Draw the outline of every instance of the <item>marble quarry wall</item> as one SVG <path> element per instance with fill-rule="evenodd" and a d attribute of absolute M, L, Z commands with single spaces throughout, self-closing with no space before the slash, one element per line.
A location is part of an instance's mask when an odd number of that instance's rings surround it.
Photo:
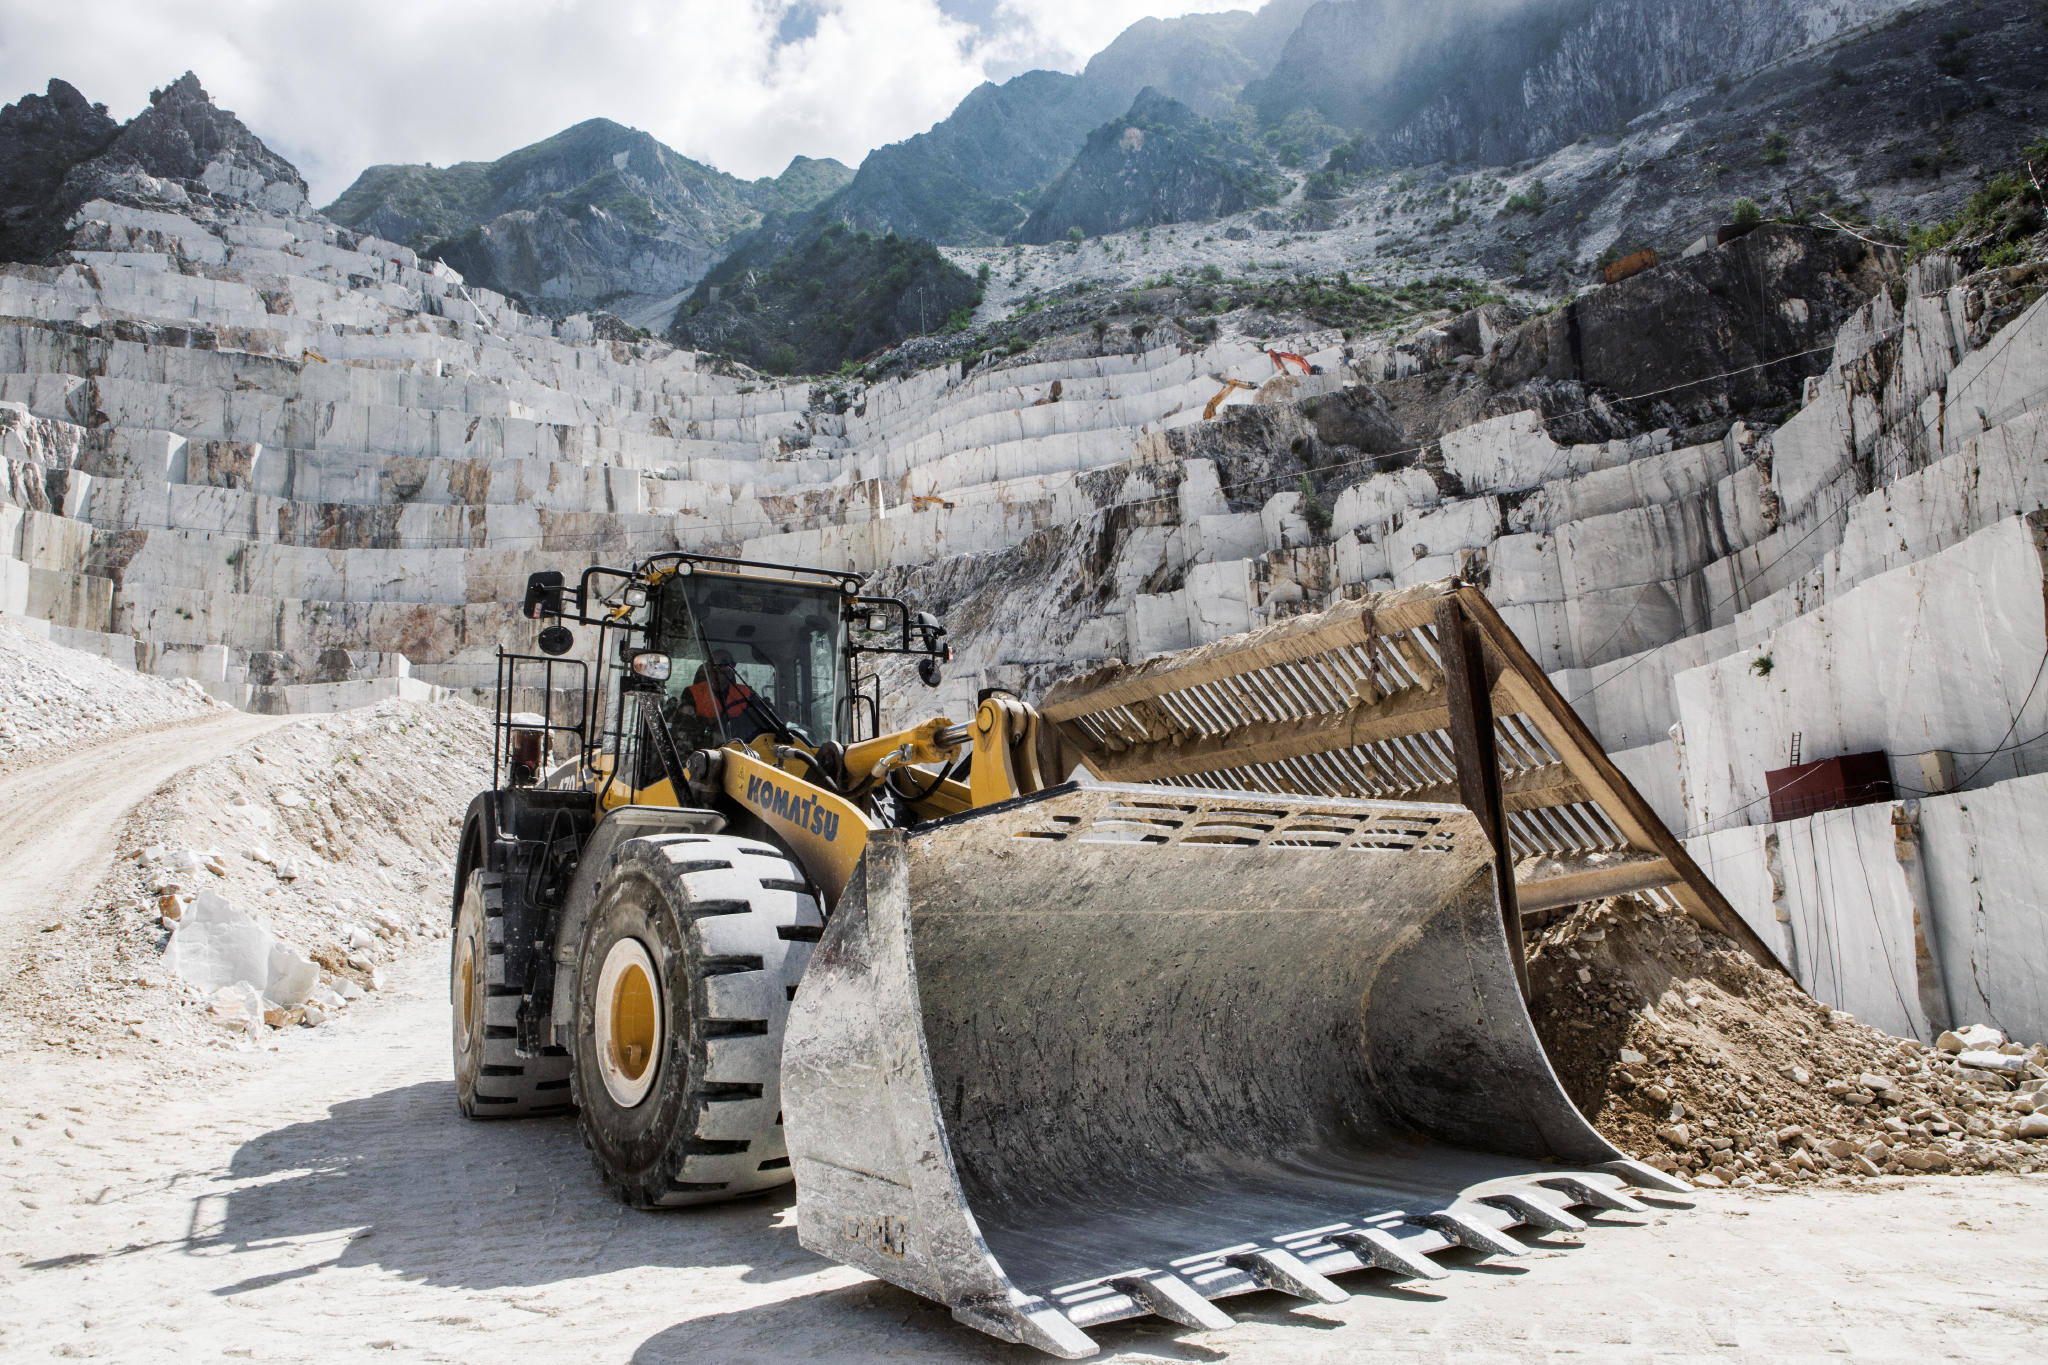
<path fill-rule="evenodd" d="M 1816 989 L 1878 1022 L 1921 1031 L 1946 1008 L 2034 1034 L 2048 943 L 2021 922 L 2044 898 L 2048 875 L 1986 851 L 2039 815 L 2048 756 L 2048 605 L 2042 564 L 2048 489 L 2048 316 L 2040 302 L 1995 330 L 1984 283 L 1931 256 L 1853 315 L 1794 416 L 1692 443 L 1665 429 L 1592 444 L 1560 444 L 1537 411 L 1508 411 L 1387 455 L 1339 447 L 1328 496 L 1305 493 L 1273 457 L 1329 431 L 1317 408 L 1458 360 L 1431 352 L 1392 375 L 1386 357 L 1329 333 L 1018 364 L 939 369 L 859 388 L 771 382 L 585 317 L 541 320 L 396 245 L 346 232 L 302 210 L 98 201 L 84 206 L 59 265 L 0 267 L 0 610 L 47 620 L 55 637 L 259 709 L 323 709 L 450 688 L 482 698 L 498 651 L 531 642 L 518 608 L 526 575 L 679 547 L 858 570 L 947 614 L 959 659 L 936 694 L 888 673 L 892 706 L 965 714 L 982 686 L 1032 692 L 1065 671 L 1215 640 L 1364 591 L 1456 575 L 1482 585 L 1623 767 Z M 1806 760 L 1875 748 L 1889 753 L 1903 803 L 1772 825 L 1763 772 L 1785 765 L 1796 738 Z M 1850 840 L 1871 878 L 1814 877 Z M 1305 354 L 1323 373 L 1277 377 L 1266 346 Z M 1247 381 L 1213 422 L 1202 417 L 1223 376 Z"/>

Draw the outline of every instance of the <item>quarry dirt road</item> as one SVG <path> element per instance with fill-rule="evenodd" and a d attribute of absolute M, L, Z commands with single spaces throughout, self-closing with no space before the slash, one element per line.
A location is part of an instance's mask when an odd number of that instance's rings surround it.
<path fill-rule="evenodd" d="M 569 1119 L 478 1125 L 457 1116 L 448 1071 L 443 942 L 409 956 L 377 999 L 325 1028 L 281 1033 L 279 1050 L 240 1054 L 195 1082 L 167 1079 L 147 1053 L 95 1062 L 49 1050 L 0 1060 L 0 1358 L 345 1360 L 824 1361 L 1036 1361 L 1044 1358 L 958 1327 L 942 1309 L 802 1250 L 787 1195 L 665 1216 L 626 1211 L 601 1189 Z M 1982 1176 L 1791 1193 L 1701 1192 L 1695 1208 L 1604 1218 L 1579 1239 L 1549 1238 L 1522 1262 L 1469 1261 L 1446 1281 L 1414 1288 L 1352 1276 L 1353 1300 L 1328 1308 L 1263 1294 L 1229 1301 L 1233 1329 L 1199 1333 L 1154 1319 L 1098 1330 L 1109 1360 L 1358 1362 L 1821 1360 L 2033 1360 L 2048 1317 L 2048 1179 Z"/>
<path fill-rule="evenodd" d="M 25 933 L 59 921 L 103 876 L 129 815 L 159 787 L 179 773 L 231 751 L 294 718 L 231 713 L 116 736 L 49 756 L 28 755 L 0 775 L 0 918 L 0 947 L 11 946 Z"/>

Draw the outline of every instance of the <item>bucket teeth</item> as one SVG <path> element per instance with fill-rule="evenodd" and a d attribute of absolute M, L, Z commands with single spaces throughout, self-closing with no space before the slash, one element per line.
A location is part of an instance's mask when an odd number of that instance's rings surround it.
<path fill-rule="evenodd" d="M 1481 1201 L 1510 1213 L 1532 1227 L 1551 1232 L 1580 1232 L 1586 1229 L 1586 1223 L 1561 1207 L 1532 1194 L 1516 1191 L 1506 1191 L 1484 1197 Z"/>
<path fill-rule="evenodd" d="M 1562 1174 L 1537 1177 L 1533 1183 L 1567 1193 L 1580 1203 L 1606 1210 L 1636 1213 L 1649 1211 L 1647 1206 L 1625 1193 L 1584 1177 Z"/>
<path fill-rule="evenodd" d="M 1466 1213 L 1453 1210 L 1445 1210 L 1437 1213 L 1413 1216 L 1409 1221 L 1431 1228 L 1455 1243 L 1477 1252 L 1505 1257 L 1527 1256 L 1529 1248 Z"/>
<path fill-rule="evenodd" d="M 1226 1263 L 1249 1274 L 1261 1287 L 1292 1295 L 1299 1298 L 1331 1304 L 1345 1302 L 1351 1295 L 1284 1249 L 1272 1248 L 1225 1256 Z"/>
<path fill-rule="evenodd" d="M 1601 1164 L 1597 1169 L 1617 1177 L 1641 1189 L 1674 1194 L 1689 1194 L 1695 1192 L 1690 1183 L 1679 1177 L 1632 1159 L 1624 1159 Z"/>
<path fill-rule="evenodd" d="M 1114 1287 L 1142 1303 L 1152 1313 L 1181 1325 L 1200 1329 L 1219 1330 L 1232 1326 L 1234 1320 L 1204 1297 L 1188 1282 L 1169 1272 L 1115 1280 Z"/>
<path fill-rule="evenodd" d="M 1368 1266 L 1419 1279 L 1434 1280 L 1446 1278 L 1449 1272 L 1432 1262 L 1424 1255 L 1407 1250 L 1389 1233 L 1376 1229 L 1347 1230 L 1331 1235 L 1328 1240 L 1354 1253 Z"/>

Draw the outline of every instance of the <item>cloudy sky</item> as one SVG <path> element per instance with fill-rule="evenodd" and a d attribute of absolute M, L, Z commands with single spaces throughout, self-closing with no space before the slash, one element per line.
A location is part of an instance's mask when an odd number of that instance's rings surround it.
<path fill-rule="evenodd" d="M 685 154 L 748 178 L 778 173 L 793 154 L 834 156 L 852 166 L 871 148 L 925 130 L 977 84 L 1036 67 L 1075 70 L 1136 18 L 1251 6 L 1230 0 L 349 0 L 93 0 L 88 12 L 49 0 L 0 0 L 0 102 L 9 102 L 60 75 L 123 120 L 142 108 L 150 91 L 191 68 L 213 96 L 307 174 L 317 203 L 329 202 L 369 163 L 487 159 L 599 115 L 649 131 Z"/>

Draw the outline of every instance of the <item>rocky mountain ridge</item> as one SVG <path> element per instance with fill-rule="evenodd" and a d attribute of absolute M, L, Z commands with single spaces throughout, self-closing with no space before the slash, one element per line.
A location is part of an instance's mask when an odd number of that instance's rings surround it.
<path fill-rule="evenodd" d="M 854 227 L 928 237 L 951 246 L 1026 239 L 1018 229 L 1102 122 L 1119 116 L 1147 86 L 1265 147 L 1275 169 L 1312 167 L 1346 138 L 1362 138 L 1374 165 L 1500 165 L 1547 154 L 1585 134 L 1613 132 L 1678 90 L 1751 74 L 1772 61 L 1916 7 L 1922 0 L 1529 0 L 1509 5 L 1473 0 L 1420 8 L 1393 0 L 1276 0 L 1258 11 L 1141 21 L 1072 76 L 1037 71 L 976 90 L 932 130 L 873 152 L 827 209 Z"/>
<path fill-rule="evenodd" d="M 230 112 L 215 106 L 193 73 L 151 94 L 149 106 L 123 126 L 115 124 L 102 105 L 90 105 L 74 87 L 53 78 L 44 97 L 28 96 L 0 113 L 0 259 L 36 260 L 63 246 L 70 217 L 88 200 L 245 203 L 271 211 L 294 212 L 306 207 L 306 183 L 294 167 L 271 151 Z"/>
<path fill-rule="evenodd" d="M 1067 167 L 1093 130 L 1124 112 L 1147 86 L 1207 116 L 1227 116 L 1244 84 L 1268 66 L 1278 51 L 1278 37 L 1291 29 L 1310 0 L 1271 0 L 1261 9 L 1137 21 L 1076 74 L 1032 70 L 999 85 L 987 82 L 965 97 L 953 113 L 926 132 L 875 150 L 862 163 L 851 182 L 824 209 L 856 229 L 926 237 L 944 244 L 991 244 L 1003 241 L 1025 221 L 1038 195 Z"/>
<path fill-rule="evenodd" d="M 1751 75 L 1774 60 L 1914 8 L 1917 0 L 1550 0 L 1503 7 L 1483 0 L 1456 0 L 1422 9 L 1392 0 L 1324 0 L 1306 13 L 1271 72 L 1244 92 L 1264 125 L 1275 126 L 1300 113 L 1366 139 L 1379 161 L 1396 166 L 1444 162 L 1475 166 L 1509 164 L 1555 151 L 1580 136 L 1615 131 L 1678 90 Z"/>
<path fill-rule="evenodd" d="M 335 221 L 449 261 L 468 278 L 556 316 L 603 306 L 637 321 L 665 322 L 679 296 L 725 255 L 734 238 L 761 223 L 763 215 L 802 212 L 843 187 L 854 173 L 836 161 L 799 157 L 779 176 L 748 182 L 684 157 L 646 133 L 594 118 L 492 162 L 468 162 L 451 166 L 383 165 L 370 167 L 323 213 Z"/>

